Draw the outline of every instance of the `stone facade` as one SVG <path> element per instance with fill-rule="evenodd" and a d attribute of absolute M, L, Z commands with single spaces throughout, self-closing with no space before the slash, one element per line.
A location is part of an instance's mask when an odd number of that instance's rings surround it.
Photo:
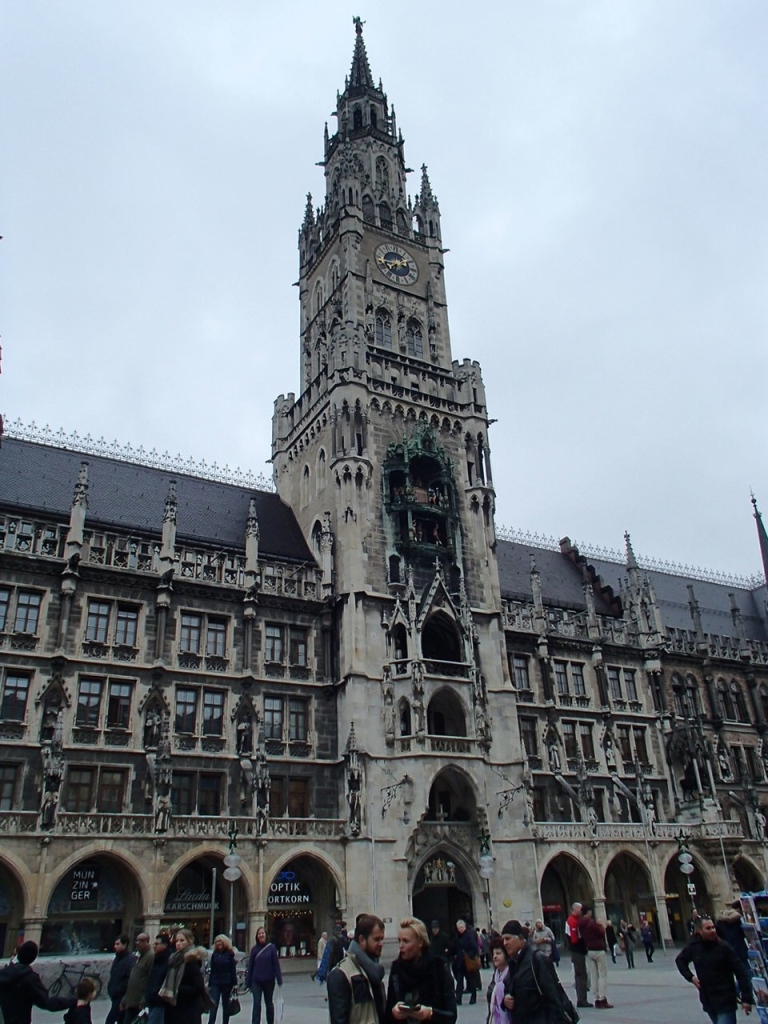
<path fill-rule="evenodd" d="M 358 21 L 352 69 L 337 103 L 337 134 L 325 136 L 326 197 L 317 210 L 309 198 L 300 232 L 301 390 L 275 401 L 272 451 L 276 492 L 124 453 L 92 450 L 11 427 L 0 451 L 0 926 L 5 953 L 22 932 L 54 953 L 110 947 L 115 930 L 192 923 L 201 939 L 230 929 L 243 947 L 264 920 L 286 956 L 312 955 L 320 932 L 367 909 L 395 922 L 410 910 L 448 926 L 460 915 L 486 927 L 512 916 L 544 915 L 559 932 L 572 899 L 595 903 L 598 917 L 649 917 L 665 939 L 682 939 L 692 903 L 715 910 L 737 889 L 764 887 L 768 692 L 768 627 L 764 584 L 703 580 L 673 570 L 638 566 L 628 537 L 623 558 L 587 556 L 573 545 L 497 536 L 486 398 L 479 364 L 453 359 L 448 324 L 439 205 L 424 167 L 416 199 L 407 198 L 403 141 L 385 93 L 373 81 Z M 690 880 L 679 873 L 679 842 L 694 855 Z"/>

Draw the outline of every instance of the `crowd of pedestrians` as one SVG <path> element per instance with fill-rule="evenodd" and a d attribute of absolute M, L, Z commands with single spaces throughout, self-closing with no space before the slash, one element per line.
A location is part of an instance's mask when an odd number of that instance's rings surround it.
<path fill-rule="evenodd" d="M 397 959 L 392 963 L 387 984 L 381 958 L 386 924 L 374 914 L 360 914 L 350 932 L 343 922 L 330 938 L 322 933 L 313 978 L 326 983 L 330 1024 L 455 1024 L 464 995 L 474 1005 L 482 988 L 481 967 L 492 970 L 485 992 L 488 1007 L 487 1024 L 574 1024 L 579 1019 L 555 969 L 560 957 L 556 936 L 541 918 L 532 925 L 513 919 L 491 935 L 459 918 L 452 937 L 433 919 L 429 930 L 421 920 L 410 916 L 399 922 Z M 200 1024 L 206 1012 L 209 1024 L 216 1024 L 220 1006 L 222 1024 L 240 1009 L 237 997 L 236 951 L 227 935 L 216 936 L 211 953 L 196 944 L 193 932 L 181 928 L 172 936 L 159 933 L 151 947 L 149 934 L 139 933 L 132 954 L 127 935 L 117 937 L 107 987 L 110 1005 L 105 1024 Z M 748 955 L 738 902 L 723 912 L 716 922 L 695 912 L 689 923 L 691 939 L 674 960 L 679 973 L 697 989 L 703 1010 L 714 1024 L 735 1024 L 738 1004 L 748 1014 L 754 1004 Z M 633 946 L 642 942 L 648 964 L 653 964 L 656 934 L 646 919 L 639 930 L 623 918 L 617 927 L 596 920 L 591 906 L 573 903 L 565 927 L 565 940 L 572 962 L 577 1008 L 614 1009 L 607 996 L 607 958 L 625 954 L 629 970 L 634 967 Z M 91 1003 L 98 989 L 95 980 L 85 977 L 79 981 L 73 998 L 52 998 L 31 966 L 38 954 L 37 944 L 27 941 L 20 946 L 10 965 L 0 970 L 0 1024 L 31 1024 L 32 1007 L 65 1012 L 64 1024 L 91 1024 Z M 260 927 L 247 960 L 246 985 L 253 995 L 252 1024 L 260 1024 L 263 1003 L 267 1024 L 275 1024 L 275 990 L 284 983 L 277 949 Z M 206 986 L 203 968 L 207 960 L 209 973 Z"/>

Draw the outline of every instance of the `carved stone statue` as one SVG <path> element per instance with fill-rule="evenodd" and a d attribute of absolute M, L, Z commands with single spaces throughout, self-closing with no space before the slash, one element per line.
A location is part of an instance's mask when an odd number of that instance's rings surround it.
<path fill-rule="evenodd" d="M 615 770 L 617 764 L 615 751 L 610 737 L 607 737 L 605 744 L 605 755 L 606 763 L 610 771 Z"/>
<path fill-rule="evenodd" d="M 163 796 L 158 799 L 155 817 L 155 832 L 160 833 L 166 833 L 170 826 L 172 811 L 170 799 L 166 796 Z"/>
<path fill-rule="evenodd" d="M 147 752 L 145 755 L 146 768 L 143 786 L 145 802 L 152 803 L 154 799 L 156 784 L 156 755 L 152 752 Z"/>
<path fill-rule="evenodd" d="M 561 771 L 561 760 L 558 746 L 556 741 L 552 740 L 548 747 L 548 757 L 550 770 L 557 773 Z"/>
<path fill-rule="evenodd" d="M 150 707 L 147 711 L 145 718 L 144 737 L 144 746 L 145 750 L 158 748 L 160 736 L 161 716 L 156 707 Z"/>
<path fill-rule="evenodd" d="M 237 754 L 242 757 L 253 753 L 253 726 L 250 714 L 246 714 L 241 717 L 237 724 L 236 731 L 236 746 Z"/>

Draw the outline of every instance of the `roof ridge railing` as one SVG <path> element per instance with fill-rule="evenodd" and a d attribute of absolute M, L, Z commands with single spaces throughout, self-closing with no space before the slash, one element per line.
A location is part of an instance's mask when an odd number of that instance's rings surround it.
<path fill-rule="evenodd" d="M 74 431 L 68 434 L 62 429 L 55 431 L 48 425 L 40 427 L 33 421 L 27 424 L 19 418 L 12 420 L 4 419 L 4 435 L 10 438 L 44 444 L 49 446 L 112 459 L 170 472 L 202 478 L 221 483 L 239 486 L 252 490 L 274 493 L 275 489 L 273 481 L 263 473 L 255 474 L 250 470 L 242 471 L 239 467 L 232 469 L 227 465 L 219 466 L 217 462 L 209 464 L 205 460 L 197 461 L 190 457 L 186 459 L 180 454 L 173 456 L 167 451 L 160 453 L 155 448 L 148 450 L 142 445 L 135 447 L 128 443 L 122 444 L 116 440 L 109 442 L 103 437 L 96 439 L 89 433 L 83 436 Z"/>
<path fill-rule="evenodd" d="M 745 576 L 697 567 L 649 556 L 637 555 L 636 559 L 640 568 L 706 582 L 752 590 L 765 585 L 765 579 L 759 574 Z M 501 539 L 529 545 L 535 548 L 561 552 L 560 542 L 553 537 L 512 527 L 497 526 L 496 530 L 497 536 Z M 627 555 L 619 550 L 603 546 L 573 541 L 573 545 L 583 556 L 614 562 L 621 566 L 625 565 Z"/>

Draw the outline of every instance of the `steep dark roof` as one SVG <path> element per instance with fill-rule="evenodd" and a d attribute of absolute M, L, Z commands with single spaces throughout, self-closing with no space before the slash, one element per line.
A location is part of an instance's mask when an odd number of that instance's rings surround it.
<path fill-rule="evenodd" d="M 732 616 L 729 594 L 733 593 L 741 615 L 745 636 L 749 639 L 768 642 L 768 614 L 765 609 L 768 590 L 765 586 L 754 589 L 696 579 L 682 575 L 641 568 L 641 574 L 649 577 L 655 591 L 664 626 L 669 628 L 693 630 L 694 624 L 690 614 L 688 585 L 692 586 L 698 603 L 704 631 L 711 634 L 734 637 L 738 635 Z M 502 595 L 509 599 L 531 600 L 530 557 L 533 553 L 541 579 L 543 601 L 548 605 L 579 610 L 585 609 L 581 572 L 571 559 L 556 551 L 519 542 L 499 540 L 497 550 Z M 602 580 L 618 596 L 621 582 L 627 577 L 627 567 L 619 562 L 590 557 L 585 559 Z M 596 590 L 596 609 L 599 614 L 611 614 L 607 604 Z"/>
<path fill-rule="evenodd" d="M 531 600 L 531 557 L 532 553 L 540 576 L 544 603 L 556 607 L 577 610 L 586 610 L 583 588 L 584 584 L 582 573 L 573 561 L 558 552 L 514 541 L 499 540 L 497 547 L 497 554 L 502 596 L 508 599 Z M 598 614 L 614 614 L 600 593 L 595 591 L 595 606 Z"/>
<path fill-rule="evenodd" d="M 738 632 L 733 621 L 729 594 L 733 594 L 742 618 L 745 635 L 749 640 L 768 641 L 768 624 L 765 617 L 765 600 L 759 601 L 759 594 L 765 587 L 755 590 L 697 579 L 676 574 L 641 568 L 641 573 L 649 577 L 654 589 L 665 627 L 692 630 L 694 626 L 689 607 L 689 593 L 687 587 L 691 584 L 700 611 L 704 632 L 717 635 L 736 637 Z M 626 576 L 626 567 L 617 563 L 598 559 L 589 559 L 604 580 L 618 590 L 620 579 Z"/>
<path fill-rule="evenodd" d="M 243 550 L 250 498 L 255 498 L 260 534 L 259 551 L 266 555 L 303 562 L 314 559 L 291 508 L 275 494 L 99 456 L 6 437 L 0 449 L 0 508 L 31 514 L 46 512 L 59 519 L 68 518 L 81 461 L 88 462 L 88 509 L 86 523 L 159 535 L 170 480 L 177 481 L 177 535 L 180 540 L 195 543 L 220 545 L 229 549 Z"/>

